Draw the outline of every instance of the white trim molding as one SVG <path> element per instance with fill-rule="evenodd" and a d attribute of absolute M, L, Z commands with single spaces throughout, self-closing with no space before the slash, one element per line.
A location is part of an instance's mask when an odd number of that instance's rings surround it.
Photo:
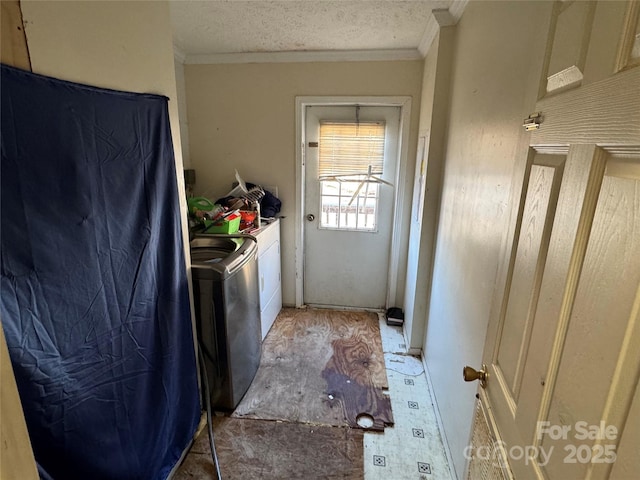
<path fill-rule="evenodd" d="M 448 464 L 450 476 L 451 476 L 452 480 L 460 480 L 455 470 L 453 457 L 440 411 L 428 366 L 425 356 L 420 354 L 420 358 L 423 365 L 428 387 L 430 398 L 433 406 L 437 424 L 441 437 Z"/>
<path fill-rule="evenodd" d="M 236 64 L 259 63 L 292 63 L 315 62 L 347 62 L 370 61 L 407 61 L 424 59 L 434 38 L 441 27 L 455 25 L 460 19 L 469 0 L 454 0 L 448 9 L 434 9 L 427 22 L 424 32 L 417 48 L 393 49 L 337 50 L 252 52 L 194 54 L 189 54 L 180 47 L 174 44 L 174 56 L 181 64 Z"/>
<path fill-rule="evenodd" d="M 456 25 L 460 19 L 469 0 L 454 0 L 451 6 L 447 9 L 434 9 L 427 22 L 424 33 L 418 46 L 418 49 L 423 58 L 426 56 L 433 41 L 441 27 Z"/>
<path fill-rule="evenodd" d="M 173 47 L 174 57 L 179 63 L 184 64 L 186 60 L 187 56 L 183 49 L 178 46 L 174 44 Z"/>
<path fill-rule="evenodd" d="M 185 64 L 235 64 L 258 63 L 292 63 L 317 62 L 377 61 L 421 60 L 423 56 L 418 49 L 388 49 L 382 50 L 299 51 L 263 52 L 205 54 L 186 55 Z"/>
<path fill-rule="evenodd" d="M 452 16 L 455 20 L 455 25 L 460 20 L 469 0 L 454 0 L 450 7 L 449 6 L 449 11 Z"/>
<path fill-rule="evenodd" d="M 296 172 L 296 199 L 294 225 L 295 233 L 295 306 L 299 308 L 304 306 L 304 231 L 303 227 L 305 171 L 304 167 L 305 139 L 305 111 L 307 106 L 334 106 L 347 105 L 400 107 L 399 160 L 398 171 L 395 185 L 405 185 L 408 161 L 411 106 L 412 100 L 410 96 L 299 96 L 295 98 Z M 396 296 L 398 273 L 402 243 L 399 238 L 403 230 L 402 220 L 404 213 L 407 193 L 404 188 L 395 188 L 395 206 L 387 287 L 387 305 L 396 305 Z"/>

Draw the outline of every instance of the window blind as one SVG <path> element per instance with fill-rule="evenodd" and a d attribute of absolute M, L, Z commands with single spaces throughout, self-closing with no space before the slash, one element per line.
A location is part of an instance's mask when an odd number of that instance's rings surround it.
<path fill-rule="evenodd" d="M 361 122 L 357 123 L 333 122 L 320 122 L 319 158 L 318 174 L 319 178 L 334 176 L 360 174 L 367 174 L 370 165 L 372 174 L 383 174 L 385 135 L 385 122 Z"/>

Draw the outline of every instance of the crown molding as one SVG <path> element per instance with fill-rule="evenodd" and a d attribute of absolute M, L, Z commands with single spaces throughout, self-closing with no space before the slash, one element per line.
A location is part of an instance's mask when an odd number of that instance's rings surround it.
<path fill-rule="evenodd" d="M 314 62 L 382 61 L 420 60 L 425 57 L 440 28 L 457 24 L 462 15 L 469 0 L 454 0 L 448 9 L 435 9 L 429 17 L 422 37 L 417 49 L 391 49 L 369 50 L 319 51 L 254 52 L 236 53 L 202 54 L 187 54 L 179 47 L 174 44 L 174 56 L 182 64 L 237 64 L 260 63 L 291 63 Z"/>
<path fill-rule="evenodd" d="M 434 9 L 427 22 L 423 35 L 419 44 L 418 49 L 423 58 L 426 56 L 433 41 L 440 29 L 443 27 L 456 25 L 460 19 L 469 0 L 455 0 L 448 9 Z"/>
<path fill-rule="evenodd" d="M 336 51 L 298 51 L 276 52 L 258 52 L 186 55 L 185 64 L 228 64 L 251 63 L 289 63 L 312 62 L 334 62 L 357 61 L 387 61 L 410 60 L 419 60 L 424 58 L 417 49 L 391 49 L 387 50 L 358 50 Z"/>
<path fill-rule="evenodd" d="M 457 19 L 452 15 L 449 9 L 432 9 L 432 15 L 439 27 L 453 26 L 457 23 Z"/>
<path fill-rule="evenodd" d="M 184 64 L 186 60 L 187 56 L 186 54 L 181 48 L 174 44 L 173 46 L 174 58 L 180 63 Z"/>
<path fill-rule="evenodd" d="M 433 15 L 430 15 L 428 19 L 426 27 L 420 42 L 418 46 L 418 50 L 423 58 L 425 58 L 433 41 L 439 31 L 439 26 L 436 20 Z"/>
<path fill-rule="evenodd" d="M 459 21 L 469 1 L 470 0 L 455 0 L 449 8 L 449 11 L 455 20 L 455 25 Z"/>

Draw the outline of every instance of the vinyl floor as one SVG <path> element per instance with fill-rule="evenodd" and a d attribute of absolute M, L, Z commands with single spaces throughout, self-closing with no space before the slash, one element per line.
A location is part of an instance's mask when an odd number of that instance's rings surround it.
<path fill-rule="evenodd" d="M 406 354 L 406 346 L 401 327 L 387 326 L 385 320 L 380 316 L 380 328 L 389 388 L 389 393 L 395 422 L 393 426 L 385 428 L 384 433 L 364 432 L 364 479 L 369 480 L 451 480 L 452 478 L 436 417 L 435 410 L 423 365 L 420 359 Z"/>

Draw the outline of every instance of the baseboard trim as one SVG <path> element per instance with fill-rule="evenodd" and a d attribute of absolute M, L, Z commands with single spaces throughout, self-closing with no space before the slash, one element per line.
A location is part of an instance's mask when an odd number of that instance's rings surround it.
<path fill-rule="evenodd" d="M 451 451 L 438 405 L 437 399 L 436 399 L 432 382 L 427 363 L 423 354 L 421 356 L 421 361 L 422 361 L 429 390 L 429 394 L 431 398 L 439 431 L 441 436 L 446 456 L 449 466 L 449 470 L 452 480 L 459 480 L 459 478 L 454 467 L 453 457 L 452 456 Z"/>
<path fill-rule="evenodd" d="M 408 355 L 416 357 L 422 358 L 422 349 L 418 348 L 408 348 L 407 353 Z"/>

